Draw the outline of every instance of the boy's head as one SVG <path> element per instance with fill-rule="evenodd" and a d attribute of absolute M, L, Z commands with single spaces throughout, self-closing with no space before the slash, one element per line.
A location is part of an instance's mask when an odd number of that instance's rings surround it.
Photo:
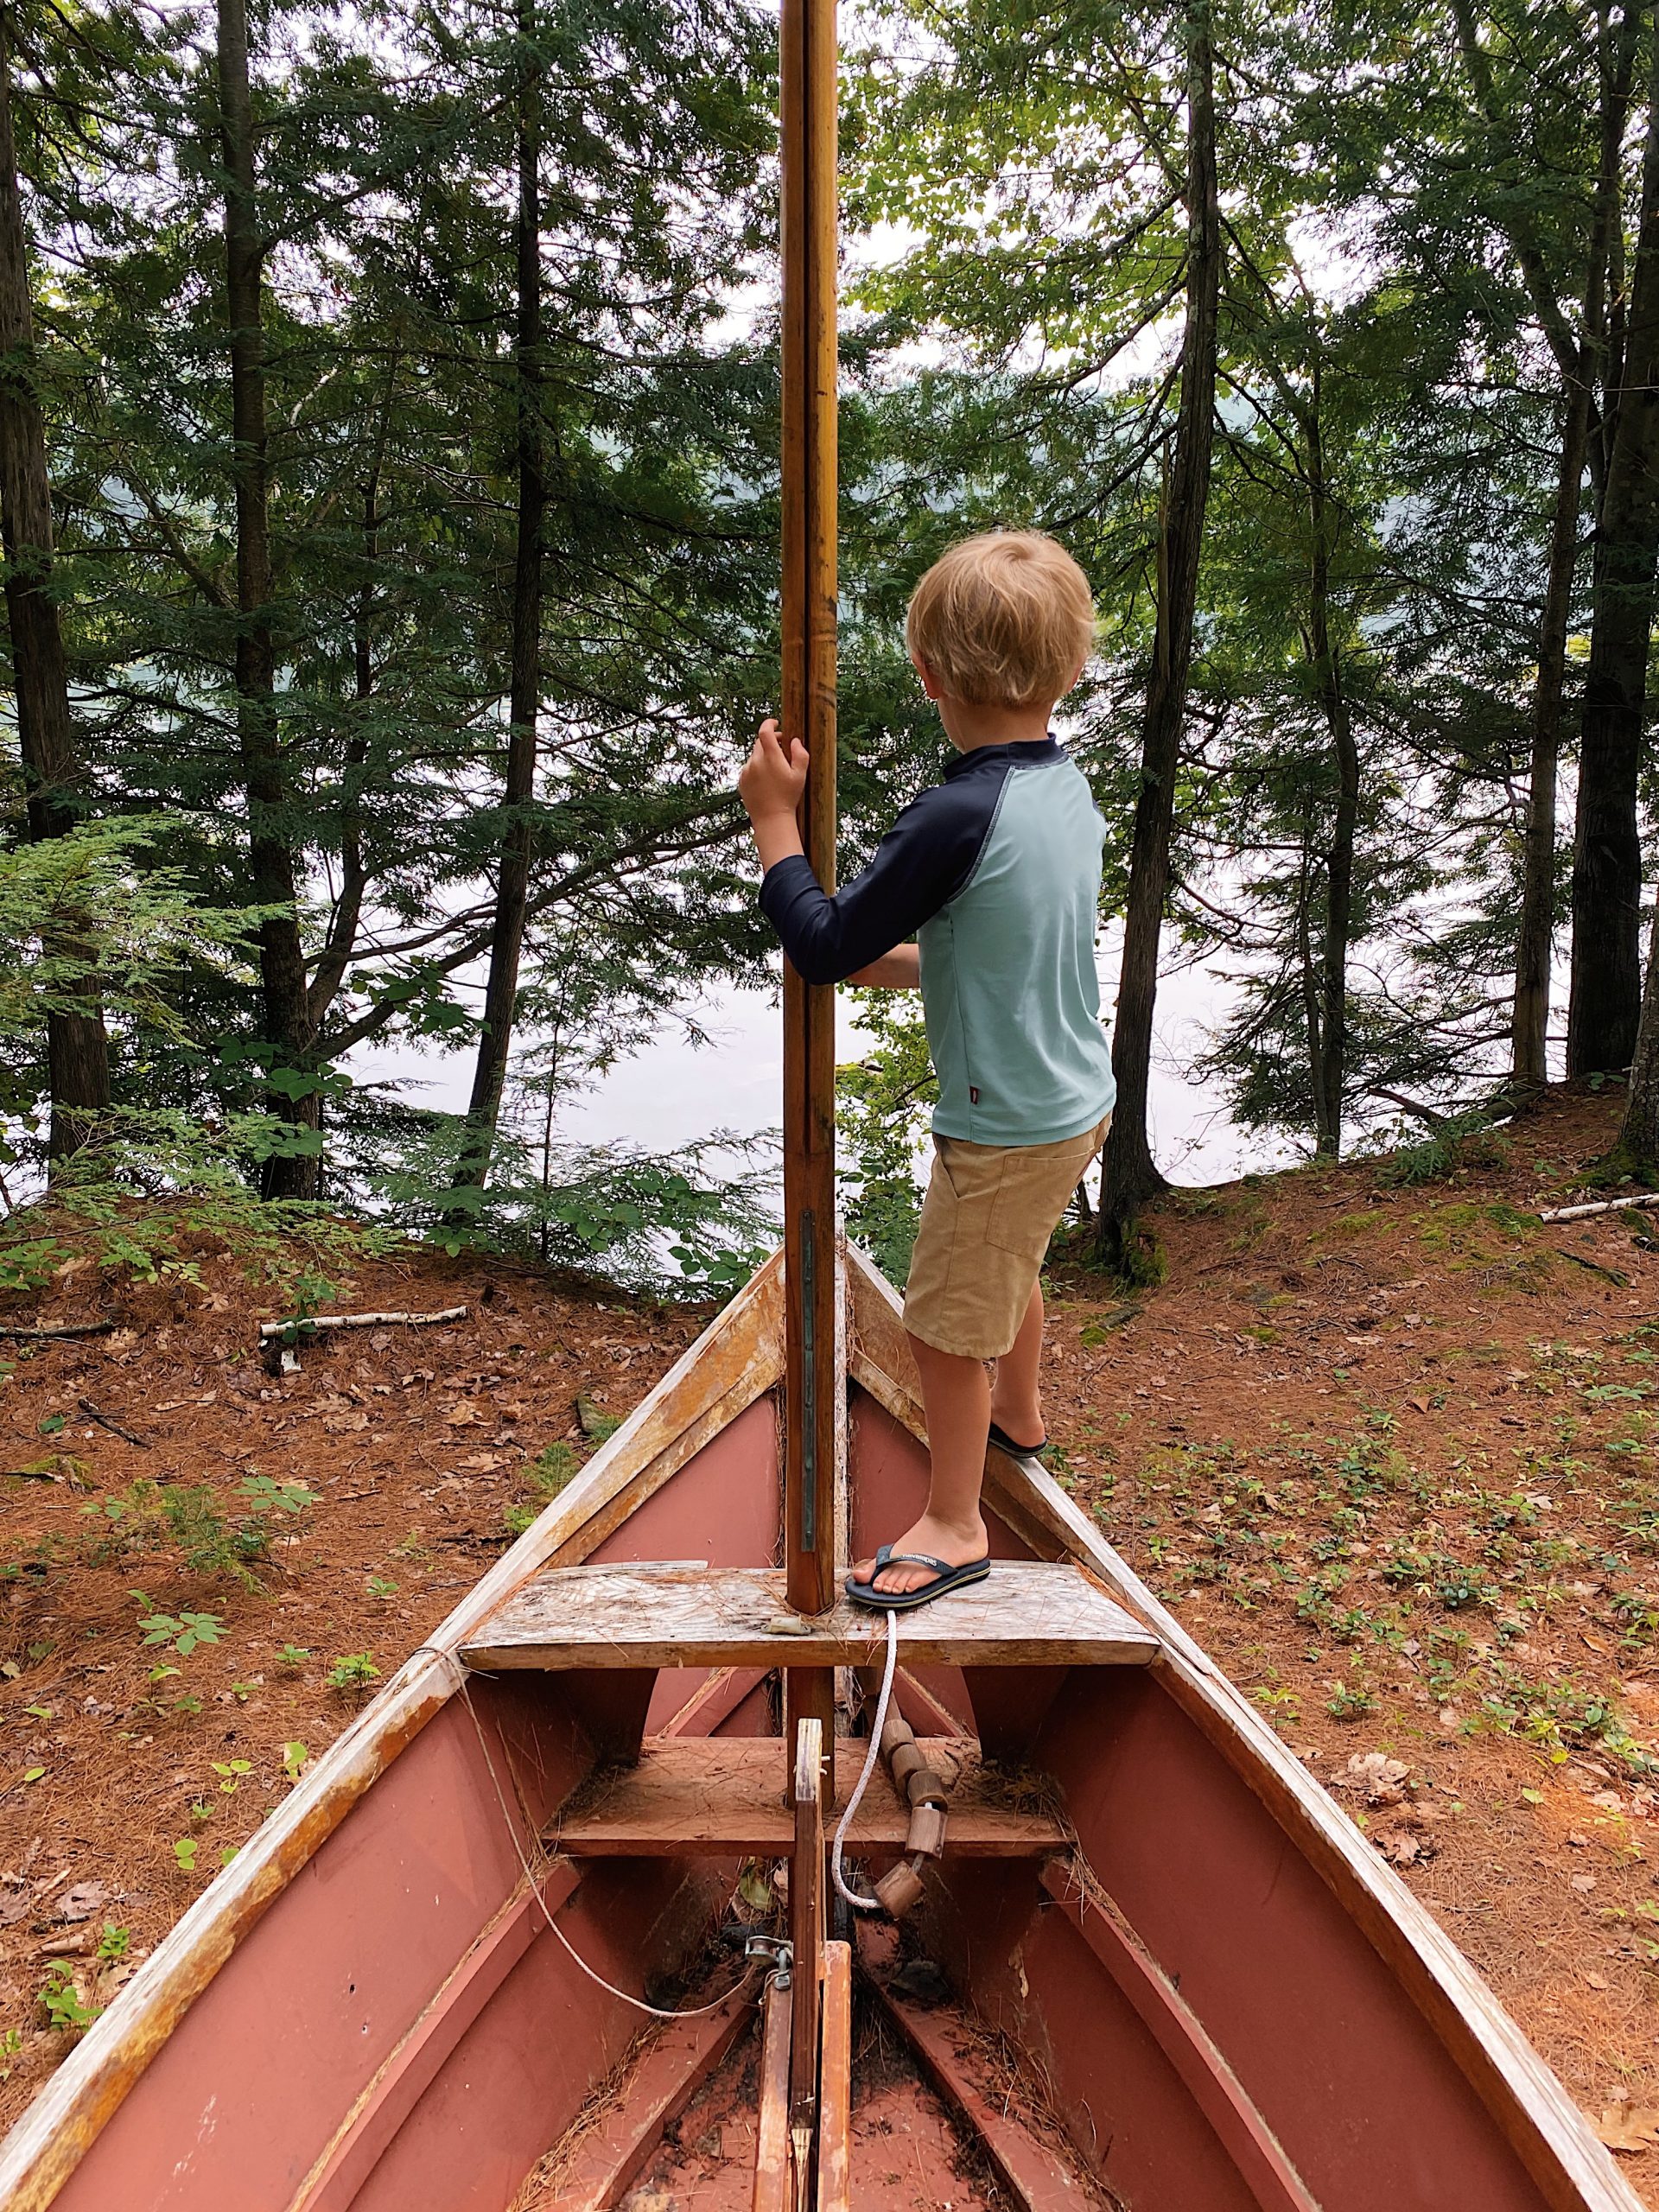
<path fill-rule="evenodd" d="M 1056 541 L 1037 531 L 996 531 L 957 543 L 923 575 L 909 604 L 906 635 L 910 652 L 944 692 L 971 705 L 1014 708 L 1051 704 L 1070 690 L 1095 642 L 1095 615 L 1088 582 L 1080 568 Z"/>

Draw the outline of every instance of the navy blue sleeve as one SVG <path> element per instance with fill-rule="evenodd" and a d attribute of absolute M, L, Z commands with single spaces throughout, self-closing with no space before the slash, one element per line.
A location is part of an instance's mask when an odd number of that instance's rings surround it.
<path fill-rule="evenodd" d="M 989 833 L 1004 779 L 1001 773 L 977 773 L 926 791 L 900 814 L 880 843 L 869 868 L 831 897 L 824 893 L 804 855 L 791 855 L 766 871 L 759 900 L 797 971 L 810 984 L 837 983 L 906 941 L 966 884 Z"/>

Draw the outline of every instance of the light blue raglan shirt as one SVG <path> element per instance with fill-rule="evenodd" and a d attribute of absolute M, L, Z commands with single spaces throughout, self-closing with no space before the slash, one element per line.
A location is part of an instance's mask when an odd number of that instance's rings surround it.
<path fill-rule="evenodd" d="M 831 898 L 824 894 L 804 855 L 791 856 L 766 872 L 760 899 L 798 971 L 810 982 L 836 983 L 914 935 L 918 942 L 927 1037 L 941 1094 L 932 1121 L 936 1134 L 993 1146 L 1025 1146 L 1061 1141 L 1092 1129 L 1112 1108 L 1115 1087 L 1094 960 L 1104 828 L 1084 777 L 1052 737 L 1042 741 L 980 747 L 953 760 L 942 784 L 925 791 L 899 817 L 866 871 Z"/>

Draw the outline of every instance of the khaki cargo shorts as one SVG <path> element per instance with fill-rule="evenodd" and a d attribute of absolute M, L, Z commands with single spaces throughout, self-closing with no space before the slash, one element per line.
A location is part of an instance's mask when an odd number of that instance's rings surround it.
<path fill-rule="evenodd" d="M 991 1147 L 938 1135 L 906 1290 L 904 1316 L 906 1329 L 931 1346 L 959 1356 L 988 1360 L 1009 1351 L 1020 1326 L 1051 1237 L 1087 1167 L 1103 1145 L 1110 1115 L 1087 1133 L 1057 1142 L 1024 1147 Z"/>

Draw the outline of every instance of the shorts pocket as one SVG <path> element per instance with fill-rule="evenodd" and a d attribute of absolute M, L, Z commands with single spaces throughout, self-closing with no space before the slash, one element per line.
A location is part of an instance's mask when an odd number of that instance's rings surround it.
<path fill-rule="evenodd" d="M 1088 1137 L 1028 1148 L 1011 1148 L 1006 1155 L 1003 1173 L 987 1221 L 986 1243 L 998 1249 L 1039 1267 L 1053 1234 L 1094 1153 Z"/>

